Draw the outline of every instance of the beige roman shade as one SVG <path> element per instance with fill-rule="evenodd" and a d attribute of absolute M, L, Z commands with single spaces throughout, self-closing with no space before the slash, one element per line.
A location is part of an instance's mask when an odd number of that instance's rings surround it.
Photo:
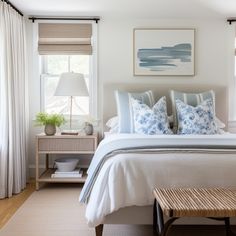
<path fill-rule="evenodd" d="M 91 55 L 92 53 L 91 39 L 92 35 L 92 24 L 88 24 L 58 23 L 39 23 L 39 28 L 38 32 L 39 36 L 38 43 L 38 50 L 40 55 L 53 55 L 74 54 Z"/>

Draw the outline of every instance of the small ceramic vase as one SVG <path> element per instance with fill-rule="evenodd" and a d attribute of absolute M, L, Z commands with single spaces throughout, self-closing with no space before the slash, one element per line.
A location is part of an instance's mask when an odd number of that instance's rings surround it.
<path fill-rule="evenodd" d="M 93 125 L 91 123 L 87 122 L 85 122 L 84 131 L 86 135 L 92 135 L 93 133 Z"/>
<path fill-rule="evenodd" d="M 56 131 L 56 126 L 51 124 L 46 124 L 45 127 L 44 131 L 46 135 L 52 136 L 50 135 L 55 135 Z"/>

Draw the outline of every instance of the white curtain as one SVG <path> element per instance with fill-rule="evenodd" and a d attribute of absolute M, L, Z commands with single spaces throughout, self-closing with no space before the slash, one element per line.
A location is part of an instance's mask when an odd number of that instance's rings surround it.
<path fill-rule="evenodd" d="M 25 23 L 25 19 L 21 16 L 5 2 L 0 1 L 0 198 L 10 197 L 14 194 L 21 192 L 26 186 L 27 167 L 28 119 L 28 106 L 27 79 L 26 44 Z"/>

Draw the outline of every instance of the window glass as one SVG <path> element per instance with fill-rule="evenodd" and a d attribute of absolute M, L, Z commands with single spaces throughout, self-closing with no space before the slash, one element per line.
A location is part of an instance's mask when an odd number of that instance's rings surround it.
<path fill-rule="evenodd" d="M 86 84 L 89 92 L 89 56 L 79 55 L 72 56 L 66 55 L 49 55 L 45 56 L 42 56 L 43 63 L 44 67 L 44 72 L 41 76 L 41 86 L 42 90 L 41 94 L 42 98 L 41 97 L 42 103 L 42 110 L 49 113 L 60 113 L 66 116 L 70 114 L 70 97 L 54 96 L 55 91 L 59 80 L 60 74 L 64 72 L 69 72 L 71 71 L 84 74 Z M 89 97 L 73 97 L 72 104 L 72 112 L 73 116 L 89 115 Z"/>
<path fill-rule="evenodd" d="M 49 55 L 44 57 L 47 57 L 47 67 L 46 72 L 50 74 L 54 74 L 58 75 L 64 72 L 68 72 L 68 56 L 66 55 Z"/>

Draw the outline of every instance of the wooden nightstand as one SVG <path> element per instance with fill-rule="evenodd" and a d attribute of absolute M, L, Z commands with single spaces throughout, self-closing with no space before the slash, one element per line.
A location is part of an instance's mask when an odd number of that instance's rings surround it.
<path fill-rule="evenodd" d="M 76 135 L 63 135 L 57 134 L 53 136 L 47 136 L 43 134 L 36 135 L 36 190 L 38 190 L 41 182 L 60 183 L 64 182 L 71 183 L 84 183 L 86 179 L 86 174 L 83 175 L 82 178 L 51 178 L 51 174 L 54 173 L 55 169 L 49 169 L 49 154 L 94 154 L 97 147 L 98 141 L 98 134 L 94 133 L 93 135 L 82 135 L 84 134 Z M 45 164 L 46 170 L 39 176 L 39 158 L 43 158 L 41 157 L 45 158 Z M 39 154 L 47 154 L 45 155 L 41 155 Z"/>

